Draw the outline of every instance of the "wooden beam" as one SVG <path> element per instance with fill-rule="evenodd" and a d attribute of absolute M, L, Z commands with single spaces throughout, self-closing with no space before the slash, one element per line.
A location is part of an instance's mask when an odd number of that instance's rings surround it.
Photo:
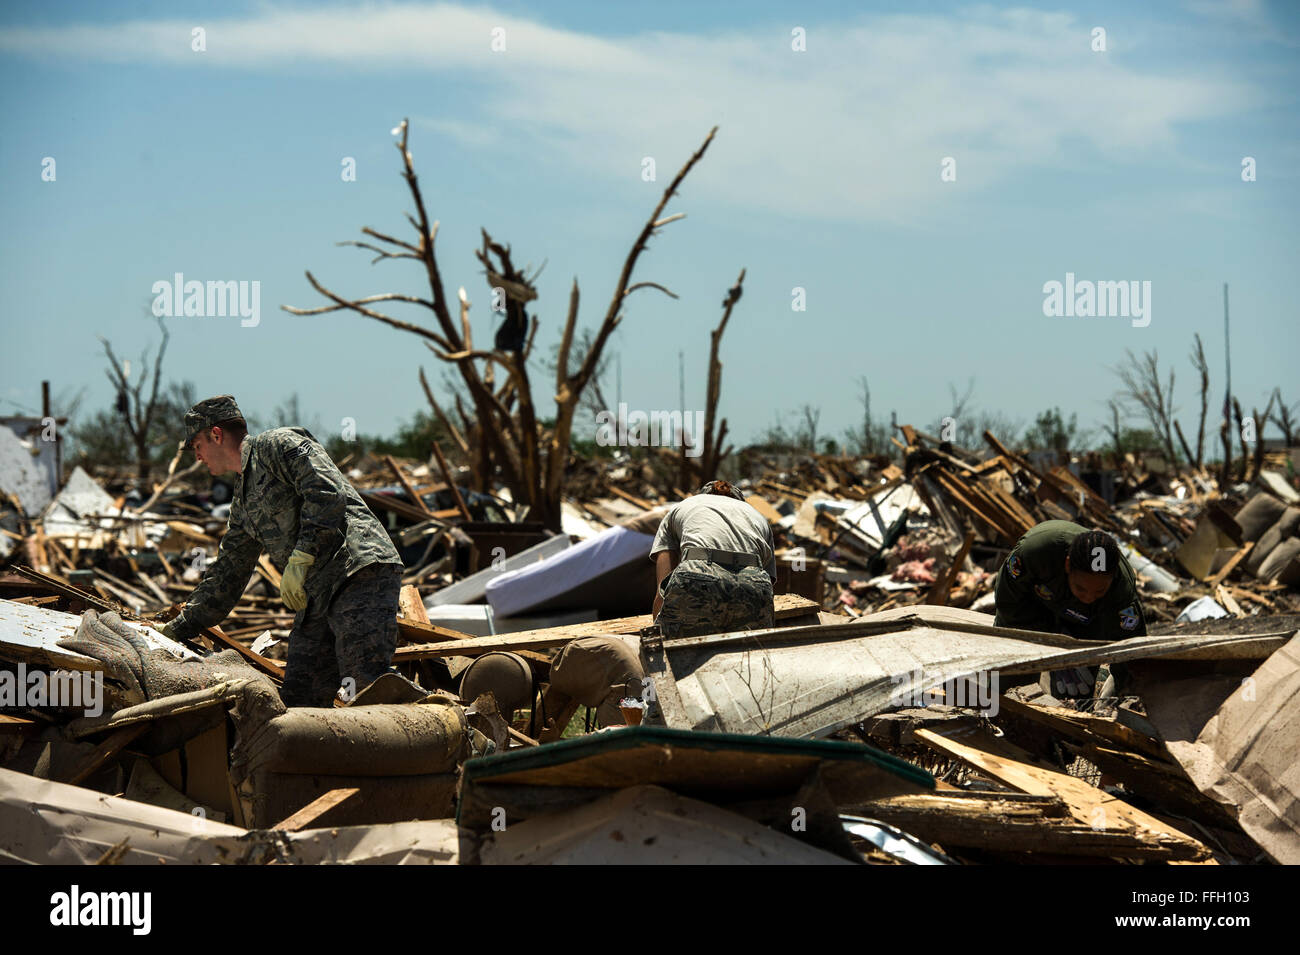
<path fill-rule="evenodd" d="M 275 568 L 266 554 L 262 554 L 259 558 L 256 564 L 256 570 L 260 572 L 263 576 L 278 592 L 282 584 L 282 575 Z"/>
<path fill-rule="evenodd" d="M 640 508 L 644 511 L 652 510 L 656 505 L 650 502 L 626 492 L 614 485 L 607 482 L 605 486 L 607 490 L 616 496 Z"/>
<path fill-rule="evenodd" d="M 483 637 L 472 637 L 435 627 L 430 628 L 453 636 L 439 636 L 439 642 L 399 647 L 394 656 L 394 663 L 443 656 L 472 656 L 495 651 L 524 652 L 562 647 L 575 639 L 589 636 L 636 634 L 653 623 L 651 615 L 644 615 Z M 777 621 L 816 612 L 819 608 L 815 602 L 795 594 L 781 594 L 774 598 L 774 616 Z M 399 618 L 399 625 L 405 634 L 423 629 Z"/>
<path fill-rule="evenodd" d="M 199 632 L 214 642 L 226 648 L 234 650 L 252 666 L 270 677 L 278 683 L 283 681 L 284 674 L 284 666 L 278 662 L 254 653 L 239 642 L 226 635 L 219 627 L 213 626 Z"/>
<path fill-rule="evenodd" d="M 1254 546 L 1255 542 L 1247 542 L 1224 564 L 1222 568 L 1206 579 L 1205 583 L 1212 590 L 1227 578 L 1236 568 L 1241 561 L 1247 556 Z"/>
<path fill-rule="evenodd" d="M 432 512 L 428 507 L 412 485 L 394 458 L 390 455 L 386 455 L 384 461 L 394 474 L 414 505 L 428 516 L 432 517 Z"/>
<path fill-rule="evenodd" d="M 1096 828 L 1078 823 L 1060 798 L 1021 794 L 948 790 L 927 794 L 909 794 L 871 801 L 860 808 L 863 814 L 901 828 L 925 840 L 949 847 L 984 849 L 1002 852 L 1032 852 L 1099 857 L 1167 856 L 1163 848 L 1153 851 L 1139 835 L 1131 831 Z"/>
<path fill-rule="evenodd" d="M 409 643 L 420 644 L 435 641 L 464 641 L 474 639 L 471 635 L 458 631 L 425 622 L 419 622 L 407 617 L 398 616 L 397 620 L 400 636 Z"/>
<path fill-rule="evenodd" d="M 1233 596 L 1223 584 L 1218 584 L 1215 589 L 1215 598 L 1235 617 L 1240 617 L 1244 616 L 1244 612 Z"/>
<path fill-rule="evenodd" d="M 511 738 L 519 742 L 525 746 L 535 746 L 539 745 L 538 741 L 531 738 L 512 727 L 508 727 L 508 731 Z"/>
<path fill-rule="evenodd" d="M 458 511 L 466 522 L 471 521 L 470 513 L 460 492 L 456 485 L 444 455 L 439 446 L 435 440 L 431 445 L 436 460 L 444 480 L 452 491 Z"/>
<path fill-rule="evenodd" d="M 916 729 L 915 738 L 938 752 L 961 761 L 1009 786 L 1032 795 L 1055 796 L 1064 801 L 1074 819 L 1083 825 L 1097 829 L 1126 831 L 1137 835 L 1151 851 L 1142 854 L 1181 859 L 1204 859 L 1212 854 L 1203 844 L 1129 804 L 1077 778 L 1035 764 L 1029 754 L 1004 740 L 996 739 L 986 733 L 967 730 L 961 740 L 927 729 Z"/>
<path fill-rule="evenodd" d="M 933 605 L 947 605 L 950 591 L 974 541 L 974 533 L 968 531 L 961 546 L 949 567 L 942 576 L 931 588 L 926 598 L 925 603 Z"/>
<path fill-rule="evenodd" d="M 117 611 L 121 609 L 108 601 L 82 590 L 59 578 L 38 572 L 25 565 L 15 565 L 11 568 L 20 575 L 59 595 L 80 601 L 101 611 Z"/>
<path fill-rule="evenodd" d="M 124 748 L 150 728 L 150 723 L 146 721 L 117 729 L 105 738 L 77 769 L 72 772 L 70 778 L 62 781 L 72 785 L 79 785 L 119 755 Z"/>
<path fill-rule="evenodd" d="M 349 801 L 359 797 L 360 788 L 339 788 L 328 791 L 284 820 L 269 828 L 289 832 L 311 828 L 322 816 Z"/>

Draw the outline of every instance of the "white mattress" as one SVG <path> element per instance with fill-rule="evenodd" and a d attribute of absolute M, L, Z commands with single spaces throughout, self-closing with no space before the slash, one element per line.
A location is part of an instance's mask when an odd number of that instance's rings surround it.
<path fill-rule="evenodd" d="M 635 561 L 648 561 L 654 536 L 616 526 L 546 559 L 519 570 L 501 573 L 487 585 L 486 596 L 495 613 L 500 616 L 515 615 L 560 596 L 590 580 Z"/>

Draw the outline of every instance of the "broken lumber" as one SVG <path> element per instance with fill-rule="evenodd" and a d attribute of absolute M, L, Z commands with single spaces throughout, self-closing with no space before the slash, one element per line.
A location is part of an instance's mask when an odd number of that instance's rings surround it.
<path fill-rule="evenodd" d="M 919 729 L 914 733 L 917 739 L 939 752 L 962 762 L 1010 787 L 1032 795 L 1055 796 L 1064 801 L 1072 817 L 1080 824 L 1096 829 L 1126 832 L 1135 837 L 1135 847 L 1124 853 L 1141 857 L 1187 860 L 1207 859 L 1211 853 L 1203 844 L 1129 804 L 1079 779 L 1035 764 L 1031 756 L 1013 745 L 980 732 L 966 731 L 963 739 L 950 738 L 928 729 Z"/>

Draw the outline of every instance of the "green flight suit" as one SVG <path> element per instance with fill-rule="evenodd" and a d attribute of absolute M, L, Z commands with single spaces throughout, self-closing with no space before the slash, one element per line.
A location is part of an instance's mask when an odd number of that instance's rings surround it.
<path fill-rule="evenodd" d="M 1109 589 L 1101 599 L 1091 604 L 1081 603 L 1069 588 L 1065 563 L 1070 544 L 1077 535 L 1086 532 L 1086 528 L 1068 521 L 1050 520 L 1037 525 L 1021 538 L 999 571 L 995 590 L 996 608 L 995 625 L 1044 632 L 1062 633 L 1082 639 L 1113 641 L 1146 634 L 1146 623 L 1133 571 L 1122 553 Z"/>

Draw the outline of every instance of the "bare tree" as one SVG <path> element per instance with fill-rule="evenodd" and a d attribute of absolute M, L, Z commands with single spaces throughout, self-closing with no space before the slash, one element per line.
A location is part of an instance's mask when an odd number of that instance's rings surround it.
<path fill-rule="evenodd" d="M 1292 406 L 1288 407 L 1281 395 L 1280 388 L 1275 388 L 1273 393 L 1279 408 L 1272 418 L 1282 431 L 1285 444 L 1288 448 L 1295 446 L 1294 432 L 1296 424 L 1295 418 L 1300 410 L 1300 402 Z"/>
<path fill-rule="evenodd" d="M 1193 366 L 1200 378 L 1200 389 L 1201 399 L 1195 458 L 1194 459 L 1195 467 L 1199 469 L 1203 464 L 1203 458 L 1205 435 L 1205 424 L 1208 408 L 1209 378 L 1209 368 L 1201 338 L 1197 332 L 1194 337 L 1195 345 L 1190 357 Z"/>
<path fill-rule="evenodd" d="M 887 426 L 875 422 L 871 408 L 871 394 L 869 382 L 866 377 L 859 377 L 858 382 L 861 392 L 861 400 L 863 411 L 861 430 L 847 429 L 845 433 L 848 447 L 853 448 L 861 455 L 872 455 L 885 452 L 888 448 L 888 439 Z"/>
<path fill-rule="evenodd" d="M 959 396 L 956 388 L 950 381 L 949 388 L 952 405 L 950 415 L 958 424 L 967 414 L 967 410 L 972 398 L 975 384 L 975 379 L 971 377 L 964 393 Z"/>
<path fill-rule="evenodd" d="M 1257 478 L 1262 469 L 1264 449 L 1264 430 L 1270 417 L 1277 392 L 1269 394 L 1269 398 L 1262 416 L 1257 408 L 1252 408 L 1255 431 L 1255 441 L 1251 479 Z"/>
<path fill-rule="evenodd" d="M 516 502 L 528 505 L 530 517 L 559 530 L 562 486 L 575 416 L 584 389 L 594 376 L 607 341 L 622 320 L 625 299 L 640 288 L 655 288 L 675 298 L 675 294 L 656 282 L 630 280 L 651 236 L 664 226 L 685 216 L 683 212 L 663 217 L 663 211 L 689 172 L 703 157 L 717 130 L 715 126 L 671 182 L 636 238 L 622 268 L 609 305 L 591 343 L 570 371 L 580 299 L 576 278 L 572 286 L 555 369 L 555 420 L 550 429 L 540 427 L 526 364 L 537 322 L 533 318 L 530 333 L 526 307 L 537 295 L 534 279 L 513 266 L 509 246 L 498 245 L 484 230 L 482 246 L 476 253 L 495 297 L 504 292 L 506 318 L 492 350 L 475 349 L 470 334 L 468 296 L 460 290 L 460 323 L 453 321 L 434 249 L 437 223 L 430 223 L 408 146 L 409 122 L 402 120 L 398 145 L 416 214 L 406 218 L 417 233 L 414 243 L 365 227 L 361 232 L 381 245 L 366 241 L 344 243 L 376 252 L 376 259 L 410 259 L 420 263 L 428 283 L 429 299 L 390 292 L 352 300 L 325 288 L 309 271 L 305 275 L 314 289 L 334 304 L 311 309 L 283 307 L 292 314 L 311 315 L 346 309 L 421 337 L 437 356 L 457 368 L 472 404 L 479 442 L 475 467 L 481 482 L 497 471 Z M 438 326 L 436 330 L 391 317 L 371 307 L 383 301 L 418 305 L 432 312 Z M 493 370 L 498 365 L 507 379 L 498 387 Z M 458 411 L 468 431 L 470 416 L 458 405 Z"/>
<path fill-rule="evenodd" d="M 142 354 L 139 374 L 132 384 L 129 363 L 119 361 L 109 341 L 100 336 L 109 364 L 105 373 L 116 392 L 116 410 L 129 437 L 135 453 L 137 476 L 141 482 L 148 482 L 151 464 L 151 438 L 157 438 L 151 433 L 159 422 L 161 369 L 169 338 L 169 334 L 161 317 L 157 319 L 162 338 L 150 375 L 148 349 Z M 148 398 L 143 397 L 148 387 Z"/>
<path fill-rule="evenodd" d="M 1232 446 L 1230 438 L 1231 430 L 1231 423 L 1229 417 L 1225 414 L 1220 424 L 1219 433 L 1223 451 L 1223 461 L 1220 468 L 1218 481 L 1221 488 L 1226 488 L 1230 482 L 1232 458 Z"/>
<path fill-rule="evenodd" d="M 1109 399 L 1107 403 L 1108 409 L 1111 413 L 1111 425 L 1105 429 L 1114 446 L 1117 459 L 1123 458 L 1124 451 L 1122 441 L 1121 418 L 1124 413 L 1121 403 L 1114 399 Z"/>
<path fill-rule="evenodd" d="M 816 443 L 817 429 L 821 411 L 820 407 L 814 409 L 811 405 L 805 403 L 801 409 L 805 424 L 801 430 L 806 437 L 807 445 L 812 452 L 816 453 Z"/>
<path fill-rule="evenodd" d="M 722 303 L 723 315 L 718 325 L 710 334 L 710 348 L 702 454 L 699 460 L 698 473 L 701 481 L 711 480 L 716 476 L 721 460 L 731 451 L 730 447 L 724 448 L 728 425 L 726 419 L 717 420 L 717 407 L 720 399 L 722 364 L 719 358 L 720 342 L 733 310 L 743 294 L 743 286 L 746 270 L 742 268 L 736 282 L 728 291 Z M 689 471 L 683 442 L 681 486 L 687 487 L 691 486 Z"/>
<path fill-rule="evenodd" d="M 1131 350 L 1127 352 L 1127 363 L 1114 369 L 1124 387 L 1119 396 L 1137 406 L 1143 413 L 1152 430 L 1161 442 L 1171 467 L 1177 467 L 1178 460 L 1173 441 L 1173 421 L 1174 413 L 1173 396 L 1175 373 L 1170 368 L 1167 382 L 1162 382 L 1156 350 L 1145 354 L 1139 359 Z"/>

